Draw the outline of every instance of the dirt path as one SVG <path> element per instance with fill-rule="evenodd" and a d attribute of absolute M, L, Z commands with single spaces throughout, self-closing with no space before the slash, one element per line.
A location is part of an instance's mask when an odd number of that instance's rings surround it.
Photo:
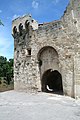
<path fill-rule="evenodd" d="M 80 100 L 75 100 L 69 97 L 68 97 L 57 95 L 45 93 L 31 94 L 20 92 L 13 91 L 10 91 L 6 92 L 0 93 L 0 120 L 80 120 Z"/>

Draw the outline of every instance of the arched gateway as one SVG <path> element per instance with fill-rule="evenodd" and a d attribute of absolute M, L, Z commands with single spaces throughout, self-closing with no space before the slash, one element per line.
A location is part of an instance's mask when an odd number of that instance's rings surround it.
<path fill-rule="evenodd" d="M 39 66 L 40 74 L 41 84 L 41 88 L 43 92 L 60 92 L 58 93 L 63 92 L 62 79 L 62 77 L 59 71 L 60 71 L 59 68 L 59 59 L 57 51 L 52 47 L 48 46 L 46 46 L 44 47 L 40 50 L 38 54 Z"/>

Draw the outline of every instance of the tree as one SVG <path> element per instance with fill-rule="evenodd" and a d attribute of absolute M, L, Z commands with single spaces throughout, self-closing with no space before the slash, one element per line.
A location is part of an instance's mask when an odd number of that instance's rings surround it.
<path fill-rule="evenodd" d="M 13 59 L 11 59 L 7 60 L 7 58 L 2 56 L 0 56 L 0 77 L 5 77 L 8 84 L 10 84 L 10 82 L 13 77 Z"/>
<path fill-rule="evenodd" d="M 6 76 L 6 68 L 7 58 L 2 56 L 0 56 L 0 77 L 2 77 Z"/>

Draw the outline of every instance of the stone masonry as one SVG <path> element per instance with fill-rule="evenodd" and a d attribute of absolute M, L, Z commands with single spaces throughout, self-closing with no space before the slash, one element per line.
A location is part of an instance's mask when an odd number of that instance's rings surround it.
<path fill-rule="evenodd" d="M 34 20 L 31 16 L 32 15 L 28 15 L 21 17 L 18 18 L 12 21 L 12 34 L 14 38 L 14 88 L 15 90 L 19 90 L 29 92 L 46 91 L 48 84 L 48 87 L 54 90 L 56 85 L 56 89 L 59 85 L 60 90 L 61 89 L 60 85 L 62 85 L 62 90 L 64 95 L 67 95 L 76 98 L 80 97 L 80 0 L 70 0 L 70 1 L 63 15 L 60 20 L 53 21 L 53 22 L 38 24 L 38 22 Z M 54 83 L 55 82 L 51 83 L 48 79 L 52 80 L 52 77 L 49 75 L 52 75 L 54 71 L 57 71 L 55 75 L 56 81 L 54 87 Z M 62 84 L 59 80 L 58 79 L 62 80 Z M 60 76 L 62 77 L 60 79 L 59 75 Z M 53 74 L 53 78 L 54 80 L 54 76 Z"/>

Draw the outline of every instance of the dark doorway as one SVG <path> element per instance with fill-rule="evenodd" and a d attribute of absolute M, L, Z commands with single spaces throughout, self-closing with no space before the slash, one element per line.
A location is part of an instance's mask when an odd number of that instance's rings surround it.
<path fill-rule="evenodd" d="M 48 70 L 43 74 L 42 81 L 42 91 L 45 92 L 51 92 L 59 94 L 63 94 L 63 88 L 62 81 L 62 77 L 60 73 L 56 70 L 52 71 L 54 70 L 50 69 Z"/>

